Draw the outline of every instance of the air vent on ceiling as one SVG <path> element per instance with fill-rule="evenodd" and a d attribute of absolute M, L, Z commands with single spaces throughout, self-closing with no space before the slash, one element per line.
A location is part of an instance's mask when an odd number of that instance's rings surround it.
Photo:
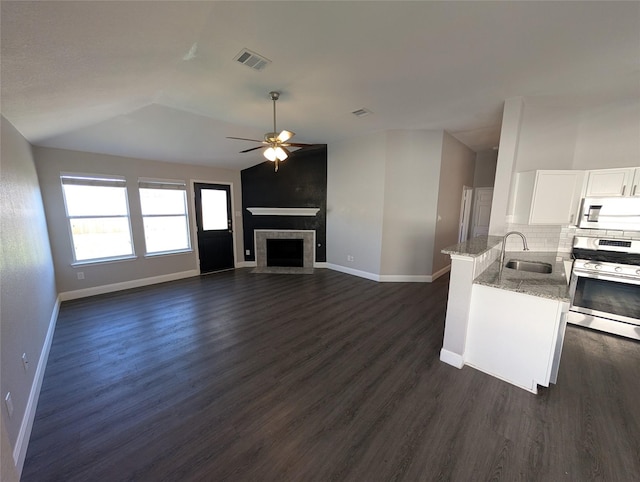
<path fill-rule="evenodd" d="M 365 108 L 361 108 L 352 112 L 356 117 L 363 117 L 371 114 L 372 112 L 369 110 Z"/>
<path fill-rule="evenodd" d="M 264 69 L 272 61 L 260 55 L 245 48 L 234 58 L 234 60 L 255 70 L 260 71 Z"/>

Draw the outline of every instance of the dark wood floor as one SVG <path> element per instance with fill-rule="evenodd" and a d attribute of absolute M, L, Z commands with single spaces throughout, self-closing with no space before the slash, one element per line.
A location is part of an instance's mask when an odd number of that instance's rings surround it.
<path fill-rule="evenodd" d="M 569 326 L 557 385 L 533 395 L 467 367 L 458 370 L 439 361 L 448 281 L 446 276 L 431 284 L 377 283 L 328 270 L 316 270 L 314 275 L 257 275 L 244 269 L 63 303 L 60 313 L 23 473 L 23 481 L 248 481 L 390 481 L 394 480 L 511 481 L 632 481 L 640 475 L 640 343 Z"/>

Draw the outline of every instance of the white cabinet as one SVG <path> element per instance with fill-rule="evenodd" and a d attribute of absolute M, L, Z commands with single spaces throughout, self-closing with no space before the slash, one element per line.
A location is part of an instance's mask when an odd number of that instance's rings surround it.
<path fill-rule="evenodd" d="M 631 188 L 630 191 L 630 195 L 636 197 L 640 197 L 640 168 L 635 168 L 634 171 L 634 175 Z"/>
<path fill-rule="evenodd" d="M 475 284 L 472 289 L 470 313 L 464 357 L 465 363 L 484 372 L 532 392 L 537 393 L 537 385 L 547 386 L 551 383 L 556 383 L 566 326 L 566 319 L 569 303 Z"/>
<path fill-rule="evenodd" d="M 586 197 L 594 197 L 601 196 L 606 197 L 629 196 L 640 196 L 640 168 L 622 168 L 616 169 L 593 170 L 588 172 L 586 192 Z"/>
<path fill-rule="evenodd" d="M 513 222 L 519 224 L 575 224 L 583 187 L 584 171 L 570 170 L 540 170 L 517 173 L 513 213 Z"/>

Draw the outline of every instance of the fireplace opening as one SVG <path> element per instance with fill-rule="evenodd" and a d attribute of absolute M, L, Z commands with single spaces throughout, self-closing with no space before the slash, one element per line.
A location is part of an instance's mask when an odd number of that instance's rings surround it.
<path fill-rule="evenodd" d="M 266 239 L 266 256 L 267 266 L 274 267 L 304 267 L 304 239 L 275 239 Z"/>

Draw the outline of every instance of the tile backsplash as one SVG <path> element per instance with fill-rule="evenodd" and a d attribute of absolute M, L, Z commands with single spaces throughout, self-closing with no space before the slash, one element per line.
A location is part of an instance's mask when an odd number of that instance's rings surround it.
<path fill-rule="evenodd" d="M 574 235 L 582 236 L 603 237 L 619 239 L 640 239 L 640 232 L 634 231 L 619 231 L 605 230 L 583 229 L 568 225 L 561 226 L 557 225 L 537 225 L 515 224 L 511 223 L 507 225 L 507 231 L 517 231 L 521 232 L 525 235 L 530 250 L 535 251 L 546 251 L 571 252 Z M 522 240 L 517 236 L 511 236 L 507 241 L 506 251 L 515 251 L 522 250 Z"/>
<path fill-rule="evenodd" d="M 532 251 L 538 251 L 553 252 L 558 251 L 561 237 L 561 226 L 557 225 L 538 225 L 516 224 L 507 224 L 507 231 L 518 231 L 525 235 L 529 249 Z M 517 251 L 523 249 L 523 244 L 520 236 L 510 236 L 507 241 L 506 248 L 507 251 Z"/>

